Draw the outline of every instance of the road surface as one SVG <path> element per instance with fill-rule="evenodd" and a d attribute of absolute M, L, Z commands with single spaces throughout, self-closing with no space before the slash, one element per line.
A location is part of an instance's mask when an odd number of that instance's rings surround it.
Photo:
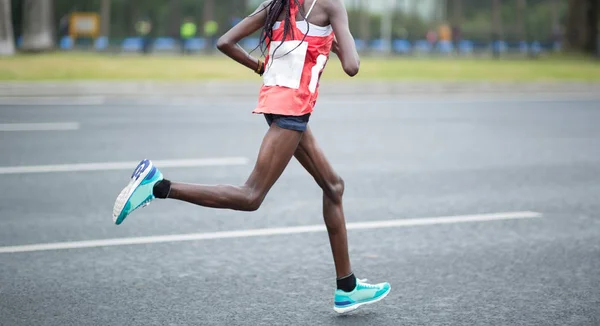
<path fill-rule="evenodd" d="M 359 278 L 392 283 L 392 293 L 383 301 L 341 317 L 332 311 L 335 277 L 327 236 L 322 230 L 320 189 L 296 161 L 291 163 L 258 212 L 246 213 L 207 209 L 172 201 L 158 201 L 129 217 L 121 227 L 112 224 L 112 204 L 138 161 L 146 157 L 161 163 L 166 177 L 180 182 L 242 184 L 251 170 L 266 127 L 263 117 L 250 114 L 256 99 L 228 98 L 160 100 L 110 98 L 92 102 L 63 100 L 14 103 L 0 106 L 0 245 L 0 325 L 510 325 L 600 325 L 600 100 L 527 96 L 512 99 L 502 95 L 482 97 L 475 95 L 449 99 L 421 97 L 385 97 L 323 98 L 309 123 L 334 167 L 346 181 L 345 203 L 353 268 Z"/>

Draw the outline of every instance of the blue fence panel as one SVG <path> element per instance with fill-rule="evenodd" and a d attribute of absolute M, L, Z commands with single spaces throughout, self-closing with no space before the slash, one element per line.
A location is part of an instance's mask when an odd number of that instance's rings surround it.
<path fill-rule="evenodd" d="M 362 51 L 367 49 L 367 42 L 363 40 L 359 39 L 356 39 L 355 42 L 357 50 L 358 51 Z"/>
<path fill-rule="evenodd" d="M 185 50 L 190 51 L 200 51 L 206 48 L 206 40 L 202 38 L 191 38 L 186 41 L 184 46 Z"/>
<path fill-rule="evenodd" d="M 430 53 L 432 50 L 432 46 L 430 42 L 426 40 L 417 40 L 415 44 L 415 48 L 417 52 L 426 53 Z"/>
<path fill-rule="evenodd" d="M 154 40 L 153 45 L 153 49 L 159 51 L 169 51 L 176 50 L 178 46 L 178 42 L 173 38 L 169 37 L 159 37 Z"/>
<path fill-rule="evenodd" d="M 242 41 L 242 47 L 248 50 L 253 50 L 257 48 L 259 46 L 260 40 L 259 38 L 247 38 Z"/>
<path fill-rule="evenodd" d="M 508 46 L 506 42 L 504 41 L 496 41 L 491 43 L 492 50 L 494 50 L 500 53 L 504 53 L 507 52 L 508 48 Z"/>
<path fill-rule="evenodd" d="M 472 54 L 474 51 L 475 46 L 473 41 L 468 40 L 461 40 L 458 45 L 459 51 L 462 54 Z"/>
<path fill-rule="evenodd" d="M 376 52 L 385 52 L 386 50 L 386 45 L 384 40 L 382 39 L 376 39 L 370 42 L 370 49 Z"/>
<path fill-rule="evenodd" d="M 393 49 L 396 53 L 407 54 L 411 52 L 411 44 L 408 40 L 400 39 L 396 39 L 398 40 L 394 40 L 392 45 Z"/>
<path fill-rule="evenodd" d="M 143 46 L 143 42 L 141 38 L 137 37 L 131 37 L 123 40 L 122 45 L 122 50 L 126 52 L 141 51 L 141 50 Z"/>
<path fill-rule="evenodd" d="M 94 41 L 94 48 L 99 51 L 101 51 L 107 49 L 109 45 L 109 41 L 107 37 L 103 36 L 98 38 Z"/>
<path fill-rule="evenodd" d="M 71 50 L 73 47 L 73 43 L 74 43 L 72 38 L 68 36 L 65 36 L 60 39 L 59 44 L 60 49 L 65 50 Z"/>
<path fill-rule="evenodd" d="M 525 54 L 529 52 L 529 44 L 525 41 L 520 41 L 518 45 L 519 52 Z"/>
<path fill-rule="evenodd" d="M 530 49 L 532 54 L 536 54 L 536 55 L 542 52 L 542 47 L 540 42 L 536 41 L 535 41 L 531 44 L 531 48 Z"/>
<path fill-rule="evenodd" d="M 552 47 L 553 51 L 558 52 L 562 50 L 562 42 L 560 41 L 555 41 L 554 43 L 553 41 Z M 598 42 L 600 48 L 600 41 L 599 43 Z"/>
<path fill-rule="evenodd" d="M 489 50 L 491 46 L 489 42 L 481 41 L 473 41 L 473 49 L 475 52 L 480 51 L 484 51 Z"/>
<path fill-rule="evenodd" d="M 437 50 L 441 53 L 445 54 L 449 54 L 453 52 L 454 50 L 454 46 L 452 42 L 448 40 L 441 40 L 443 41 L 439 41 L 437 45 Z"/>

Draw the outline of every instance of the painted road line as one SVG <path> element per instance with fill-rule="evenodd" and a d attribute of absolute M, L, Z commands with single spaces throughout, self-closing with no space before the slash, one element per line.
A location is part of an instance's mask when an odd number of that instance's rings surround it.
<path fill-rule="evenodd" d="M 76 122 L 58 122 L 54 123 L 0 123 L 0 132 L 19 131 L 65 131 L 80 130 L 80 124 Z"/>
<path fill-rule="evenodd" d="M 220 239 L 225 239 L 272 236 L 322 232 L 326 231 L 324 225 L 310 225 L 305 226 L 258 229 L 203 233 L 156 236 L 124 238 L 71 242 L 38 244 L 0 247 L 0 253 L 17 253 L 90 248 L 147 244 L 166 243 Z M 347 224 L 347 230 L 363 230 L 435 225 L 439 225 L 496 221 L 541 218 L 541 213 L 525 211 L 526 212 L 514 212 L 486 214 L 453 216 L 394 220 L 352 223 Z"/>
<path fill-rule="evenodd" d="M 106 102 L 104 96 L 6 96 L 4 97 L 0 96 L 0 105 L 5 106 L 73 106 L 102 105 Z"/>
<path fill-rule="evenodd" d="M 96 171 L 127 170 L 133 170 L 139 163 L 139 161 L 132 162 L 114 162 L 92 163 L 71 164 L 51 165 L 22 166 L 6 167 L 0 167 L 0 175 L 13 174 L 44 173 L 69 172 Z M 160 168 L 202 167 L 227 166 L 233 166 L 246 165 L 249 159 L 242 157 L 226 157 L 224 158 L 185 159 L 179 160 L 163 160 L 153 161 L 154 165 Z"/>

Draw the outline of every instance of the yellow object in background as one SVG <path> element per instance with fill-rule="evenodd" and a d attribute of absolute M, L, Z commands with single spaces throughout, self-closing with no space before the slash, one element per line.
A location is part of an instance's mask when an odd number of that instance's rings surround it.
<path fill-rule="evenodd" d="M 72 38 L 87 37 L 95 38 L 99 36 L 100 30 L 100 18 L 98 14 L 94 13 L 75 12 L 71 14 L 69 25 L 69 34 Z"/>
<path fill-rule="evenodd" d="M 451 41 L 452 39 L 452 32 L 450 26 L 446 24 L 442 25 L 441 25 L 439 29 L 439 40 L 442 41 Z"/>
<path fill-rule="evenodd" d="M 216 21 L 212 20 L 208 21 L 207 21 L 204 26 L 204 30 L 205 36 L 209 37 L 213 37 L 218 31 L 218 24 Z"/>
<path fill-rule="evenodd" d="M 135 26 L 136 32 L 141 36 L 147 36 L 151 31 L 151 27 L 152 29 L 150 22 L 143 20 L 139 21 L 138 21 Z"/>
<path fill-rule="evenodd" d="M 192 38 L 196 35 L 197 29 L 196 24 L 190 21 L 186 22 L 184 22 L 181 26 L 180 30 L 180 34 L 181 38 L 186 39 Z"/>

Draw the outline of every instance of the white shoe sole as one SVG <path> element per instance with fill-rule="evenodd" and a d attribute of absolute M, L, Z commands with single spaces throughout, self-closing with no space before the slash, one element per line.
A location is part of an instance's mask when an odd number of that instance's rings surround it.
<path fill-rule="evenodd" d="M 132 178 L 129 183 L 121 192 L 117 198 L 114 205 L 113 210 L 113 222 L 116 223 L 119 216 L 135 190 L 141 183 L 149 173 L 151 170 L 152 172 L 153 165 L 151 161 L 148 167 L 140 174 L 139 178 L 135 179 Z"/>
<path fill-rule="evenodd" d="M 371 304 L 376 303 L 384 299 L 391 291 L 391 287 L 390 285 L 390 289 L 383 295 L 377 299 L 372 301 L 364 302 L 353 305 L 349 307 L 341 308 L 335 307 L 334 305 L 334 311 L 340 314 L 347 313 L 355 310 L 364 305 L 368 305 Z"/>

